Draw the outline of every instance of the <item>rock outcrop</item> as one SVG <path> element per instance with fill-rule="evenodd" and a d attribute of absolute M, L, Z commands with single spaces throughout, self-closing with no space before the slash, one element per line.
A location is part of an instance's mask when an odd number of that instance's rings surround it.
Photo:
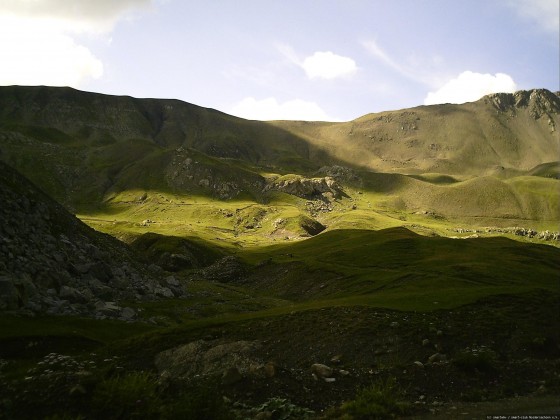
<path fill-rule="evenodd" d="M 264 191 L 275 190 L 299 197 L 310 199 L 322 197 L 327 198 L 339 198 L 344 195 L 342 186 L 333 178 L 329 176 L 317 178 L 307 178 L 295 175 L 287 175 L 279 178 L 265 187 Z"/>
<path fill-rule="evenodd" d="M 226 283 L 240 281 L 246 273 L 246 268 L 238 258 L 234 256 L 225 256 L 211 265 L 200 271 L 200 275 L 207 280 Z"/>
<path fill-rule="evenodd" d="M 544 114 L 550 118 L 552 114 L 558 114 L 560 111 L 560 96 L 545 89 L 534 89 L 532 90 L 524 90 L 513 93 L 496 93 L 485 96 L 484 100 L 493 104 L 499 111 L 504 112 L 521 108 L 528 108 L 531 116 L 535 119 L 540 119 Z"/>
<path fill-rule="evenodd" d="M 261 346 L 257 341 L 245 341 L 223 342 L 198 340 L 162 352 L 156 355 L 154 363 L 161 376 L 173 380 L 191 380 L 202 377 L 221 377 L 223 382 L 228 385 L 238 381 L 247 376 L 274 376 L 274 367 L 259 360 L 254 355 Z"/>

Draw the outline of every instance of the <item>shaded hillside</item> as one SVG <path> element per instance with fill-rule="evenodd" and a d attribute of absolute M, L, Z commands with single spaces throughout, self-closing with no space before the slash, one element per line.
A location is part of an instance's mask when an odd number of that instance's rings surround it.
<path fill-rule="evenodd" d="M 125 245 L 111 237 L 95 231 L 84 224 L 11 168 L 0 161 L 0 279 L 0 310 L 58 314 L 76 314 L 99 317 L 118 317 L 130 319 L 135 317 L 135 311 L 130 308 L 121 308 L 114 302 L 124 300 L 152 300 L 163 297 L 181 296 L 184 292 L 178 283 L 172 285 L 168 284 L 136 260 L 133 254 Z"/>
<path fill-rule="evenodd" d="M 456 306 L 470 302 L 488 294 L 500 293 L 520 293 L 538 289 L 558 291 L 559 284 L 557 278 L 560 271 L 560 251 L 556 248 L 543 245 L 524 244 L 506 238 L 458 239 L 422 236 L 401 227 L 376 231 L 368 230 L 333 230 L 301 242 L 264 247 L 243 253 L 248 261 L 257 262 L 268 258 L 267 264 L 261 264 L 254 274 L 245 278 L 243 282 L 276 294 L 280 297 L 297 300 L 347 298 L 357 302 L 408 309 L 431 309 L 437 300 L 439 307 Z"/>
<path fill-rule="evenodd" d="M 323 166 L 337 164 L 375 172 L 425 173 L 430 172 L 463 176 L 521 174 L 545 164 L 535 173 L 548 175 L 559 155 L 558 135 L 560 100 L 557 95 L 545 90 L 521 91 L 514 94 L 490 95 L 476 102 L 459 105 L 434 105 L 368 115 L 346 123 L 297 122 L 291 121 L 269 122 L 248 121 L 176 100 L 140 99 L 83 92 L 68 88 L 32 87 L 1 87 L 0 92 L 0 155 L 8 162 L 66 205 L 79 207 L 113 197 L 118 192 L 134 189 L 198 194 L 226 200 L 245 194 L 258 201 L 272 174 L 311 174 Z"/>
<path fill-rule="evenodd" d="M 87 93 L 68 88 L 32 87 L 1 87 L 0 92 L 0 149 L 2 157 L 62 202 L 99 201 L 109 191 L 131 188 L 181 189 L 227 198 L 242 190 L 258 194 L 264 185 L 261 176 L 252 169 L 252 165 L 269 166 L 279 164 L 286 170 L 307 170 L 319 167 L 316 162 L 322 160 L 320 152 L 296 136 L 261 122 L 248 121 L 176 100 L 139 99 Z M 233 164 L 227 162 L 232 159 L 237 160 Z"/>

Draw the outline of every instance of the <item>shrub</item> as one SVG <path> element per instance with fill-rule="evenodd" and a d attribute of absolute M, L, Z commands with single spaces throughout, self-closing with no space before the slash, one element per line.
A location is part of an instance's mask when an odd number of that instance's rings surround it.
<path fill-rule="evenodd" d="M 342 412 L 349 415 L 355 419 L 391 419 L 406 413 L 409 407 L 407 403 L 399 400 L 401 392 L 397 386 L 395 378 L 389 378 L 388 380 L 379 382 L 368 387 L 363 388 L 358 391 L 354 400 L 346 403 L 342 406 Z"/>
<path fill-rule="evenodd" d="M 94 409 L 108 418 L 148 418 L 155 417 L 160 407 L 161 402 L 157 386 L 157 382 L 154 376 L 146 372 L 133 372 L 121 376 L 117 376 L 106 379 L 99 383 L 95 388 L 92 401 Z"/>
<path fill-rule="evenodd" d="M 208 384 L 195 387 L 191 387 L 183 390 L 171 399 L 167 399 L 162 408 L 161 418 L 168 419 L 176 419 L 205 420 L 209 419 L 216 420 L 230 420 L 232 416 L 221 395 L 218 391 L 218 388 L 212 384 Z"/>
<path fill-rule="evenodd" d="M 496 356 L 495 352 L 489 349 L 482 349 L 480 350 L 464 351 L 458 354 L 453 361 L 456 366 L 462 370 L 468 372 L 475 372 L 492 373 L 496 371 Z"/>
<path fill-rule="evenodd" d="M 263 404 L 257 408 L 257 412 L 266 412 L 271 413 L 271 418 L 275 420 L 300 419 L 306 419 L 311 418 L 314 414 L 314 412 L 306 408 L 297 406 L 286 399 L 274 397 L 268 400 Z"/>

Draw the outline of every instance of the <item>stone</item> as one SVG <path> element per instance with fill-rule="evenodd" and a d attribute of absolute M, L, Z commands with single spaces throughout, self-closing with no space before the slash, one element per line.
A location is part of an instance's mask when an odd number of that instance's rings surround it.
<path fill-rule="evenodd" d="M 0 277 L 0 310 L 13 310 L 18 309 L 19 305 L 19 294 L 17 289 L 13 283 L 9 278 L 5 277 Z"/>
<path fill-rule="evenodd" d="M 100 280 L 101 282 L 106 283 L 113 277 L 112 271 L 109 265 L 101 261 L 100 261 L 93 264 L 91 264 L 88 272 L 94 277 Z"/>
<path fill-rule="evenodd" d="M 428 358 L 428 361 L 429 363 L 433 363 L 442 362 L 446 360 L 446 356 L 440 353 L 435 353 Z"/>
<path fill-rule="evenodd" d="M 130 320 L 135 318 L 136 317 L 136 313 L 133 308 L 127 307 L 126 307 L 121 310 L 120 316 L 125 319 Z"/>
<path fill-rule="evenodd" d="M 426 346 L 430 344 L 430 340 L 428 339 L 423 339 L 422 342 L 422 346 Z"/>
<path fill-rule="evenodd" d="M 425 367 L 424 366 L 424 364 L 423 363 L 419 361 L 415 361 L 413 364 L 418 367 L 421 368 Z"/>
<path fill-rule="evenodd" d="M 71 389 L 70 388 L 69 395 L 73 396 L 80 395 L 86 395 L 87 393 L 87 392 L 83 385 L 79 384 L 75 384 Z"/>
<path fill-rule="evenodd" d="M 241 373 L 237 367 L 230 367 L 223 372 L 222 377 L 222 383 L 225 385 L 231 385 L 240 382 L 243 378 L 242 374 Z"/>
<path fill-rule="evenodd" d="M 158 287 L 157 289 L 156 287 L 155 294 L 158 296 L 169 298 L 171 298 L 175 297 L 173 293 L 170 288 L 164 287 Z"/>
<path fill-rule="evenodd" d="M 311 372 L 317 376 L 317 377 L 324 378 L 329 378 L 333 376 L 333 374 L 334 370 L 330 367 L 326 365 L 317 363 L 316 363 L 311 366 Z"/>
<path fill-rule="evenodd" d="M 267 362 L 264 367 L 264 372 L 267 377 L 271 378 L 275 376 L 276 376 L 277 370 L 276 364 L 272 362 Z"/>
<path fill-rule="evenodd" d="M 84 303 L 87 301 L 86 300 L 82 293 L 78 290 L 72 287 L 66 286 L 65 285 L 60 288 L 59 294 L 59 298 L 67 300 L 71 302 L 79 302 Z"/>
<path fill-rule="evenodd" d="M 330 360 L 331 363 L 335 364 L 339 364 L 341 363 L 342 355 L 334 355 Z"/>
<path fill-rule="evenodd" d="M 166 279 L 166 283 L 171 286 L 176 286 L 176 287 L 180 286 L 180 284 L 178 280 L 173 276 L 168 276 Z"/>

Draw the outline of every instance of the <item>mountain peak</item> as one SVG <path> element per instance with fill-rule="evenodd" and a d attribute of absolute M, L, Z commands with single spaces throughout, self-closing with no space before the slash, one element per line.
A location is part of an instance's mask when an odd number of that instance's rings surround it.
<path fill-rule="evenodd" d="M 521 90 L 514 93 L 495 93 L 484 96 L 483 99 L 486 103 L 490 103 L 498 110 L 504 112 L 511 109 L 528 108 L 531 116 L 535 119 L 539 119 L 543 115 L 557 114 L 560 113 L 560 92 L 554 93 L 545 89 L 533 89 L 531 90 Z"/>

